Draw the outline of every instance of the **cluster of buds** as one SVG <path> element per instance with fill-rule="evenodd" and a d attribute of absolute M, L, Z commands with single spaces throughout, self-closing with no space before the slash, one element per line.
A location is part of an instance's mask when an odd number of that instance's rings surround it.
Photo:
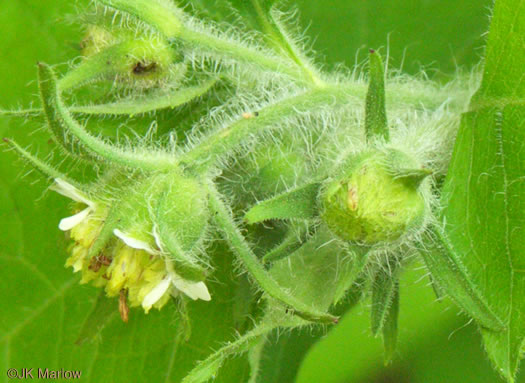
<path fill-rule="evenodd" d="M 263 51 L 198 27 L 170 2 L 162 0 L 101 0 L 82 44 L 83 58 L 79 65 L 58 80 L 46 64 L 39 64 L 39 83 L 44 115 L 51 135 L 68 158 L 80 158 L 104 174 L 92 184 L 77 183 L 34 157 L 11 141 L 11 146 L 35 167 L 54 180 L 53 189 L 76 202 L 74 215 L 61 221 L 58 228 L 68 232 L 72 241 L 66 265 L 82 275 L 81 282 L 103 288 L 109 297 L 119 296 L 122 319 L 128 318 L 128 306 L 142 306 L 145 311 L 163 307 L 173 295 L 208 301 L 212 297 L 205 283 L 212 270 L 204 248 L 208 225 L 213 221 L 224 235 L 237 259 L 264 293 L 303 319 L 332 324 L 338 319 L 327 312 L 327 305 L 320 308 L 294 296 L 289 288 L 281 286 L 272 275 L 272 263 L 292 255 L 324 226 L 333 237 L 354 249 L 408 240 L 425 226 L 430 210 L 425 197 L 430 191 L 430 183 L 423 181 L 430 173 L 410 155 L 390 144 L 386 115 L 383 66 L 378 55 L 372 52 L 370 63 L 370 82 L 366 106 L 366 149 L 354 152 L 334 169 L 303 163 L 307 151 L 285 128 L 278 146 L 259 145 L 248 163 L 237 157 L 237 165 L 245 166 L 246 183 L 241 182 L 240 203 L 232 210 L 215 186 L 229 156 L 239 153 L 245 142 L 288 119 L 287 130 L 296 125 L 290 122 L 300 114 L 311 116 L 321 107 L 346 106 L 352 93 L 343 85 L 326 83 L 312 66 L 299 64 L 294 58 L 276 58 Z M 175 132 L 170 132 L 169 144 L 146 145 L 144 141 L 123 146 L 94 135 L 77 121 L 76 114 L 111 115 L 137 115 L 180 106 L 206 94 L 217 81 L 225 81 L 224 93 L 217 92 L 215 101 L 224 102 L 224 94 L 244 106 L 244 99 L 236 93 L 236 73 L 210 73 L 198 65 L 186 65 L 184 54 L 198 55 L 202 51 L 208 52 L 199 59 L 204 66 L 210 61 L 218 72 L 222 67 L 213 58 L 229 55 L 228 61 L 250 63 L 268 78 L 268 72 L 281 73 L 290 81 L 290 93 L 284 99 L 259 96 L 257 109 L 232 117 L 218 129 L 212 126 L 183 137 L 181 142 L 174 142 Z M 145 92 L 143 96 L 114 97 L 110 103 L 80 107 L 66 106 L 62 98 L 62 92 L 101 79 L 113 85 L 127 84 L 133 89 L 141 89 L 167 81 L 159 91 Z M 234 217 L 248 208 L 244 223 L 251 224 L 271 219 L 292 220 L 278 225 L 287 235 L 261 262 Z M 183 77 L 192 85 L 206 77 L 202 85 L 178 87 L 177 76 Z M 119 26 L 114 21 L 123 14 L 127 15 Z M 343 294 L 351 282 L 341 281 Z M 269 92 L 272 81 L 261 86 Z M 250 202 L 270 198 L 251 207 Z M 213 116 L 209 113 L 205 118 L 216 124 Z M 289 188 L 307 179 L 301 187 Z M 359 273 L 365 264 L 355 268 Z M 249 182 L 254 189 L 244 188 Z M 330 296 L 330 304 L 338 300 Z"/>

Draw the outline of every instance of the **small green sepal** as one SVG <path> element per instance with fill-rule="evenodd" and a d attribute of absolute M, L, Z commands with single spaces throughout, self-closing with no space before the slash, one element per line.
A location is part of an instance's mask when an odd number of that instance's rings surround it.
<path fill-rule="evenodd" d="M 366 98 L 365 117 L 365 131 L 368 142 L 374 139 L 381 138 L 386 142 L 389 142 L 389 133 L 386 110 L 385 95 L 385 78 L 383 63 L 379 54 L 375 50 L 370 50 L 369 63 L 369 86 Z"/>
<path fill-rule="evenodd" d="M 317 202 L 317 197 L 319 190 L 320 184 L 316 183 L 312 183 L 292 190 L 279 195 L 275 197 L 259 203 L 250 209 L 245 216 L 245 220 L 250 224 L 256 223 L 272 219 L 294 219 L 307 220 L 316 217 L 318 213 Z"/>

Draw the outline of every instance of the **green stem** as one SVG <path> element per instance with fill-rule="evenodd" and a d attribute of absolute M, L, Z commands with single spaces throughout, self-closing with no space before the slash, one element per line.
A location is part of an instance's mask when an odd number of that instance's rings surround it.
<path fill-rule="evenodd" d="M 228 242 L 234 253 L 265 293 L 284 304 L 291 307 L 299 317 L 313 322 L 328 323 L 337 323 L 338 318 L 327 313 L 318 311 L 286 292 L 272 277 L 265 269 L 251 249 L 236 225 L 230 212 L 223 202 L 218 192 L 210 184 L 209 188 L 210 198 L 210 206 L 213 212 L 216 223 L 223 231 Z"/>
<path fill-rule="evenodd" d="M 251 345 L 256 345 L 259 339 L 279 326 L 272 324 L 261 324 L 241 337 L 216 351 L 203 361 L 198 364 L 182 381 L 182 383 L 201 383 L 206 382 L 210 379 L 215 376 L 219 369 L 228 357 L 248 351 Z"/>
<path fill-rule="evenodd" d="M 305 82 L 303 71 L 284 60 L 279 59 L 261 51 L 241 45 L 237 43 L 220 37 L 186 28 L 185 27 L 175 39 L 180 40 L 188 44 L 214 52 L 221 55 L 233 57 L 240 61 L 247 62 L 272 71 L 285 74 L 301 82 Z"/>
<path fill-rule="evenodd" d="M 57 84 L 57 80 L 51 68 L 44 64 L 39 64 L 39 83 L 44 111 L 49 127 L 55 138 L 68 152 L 73 153 L 76 144 L 87 154 L 93 157 L 99 157 L 107 161 L 127 167 L 145 170 L 150 170 L 171 169 L 176 166 L 176 161 L 169 156 L 163 153 L 153 154 L 146 152 L 137 152 L 124 150 L 123 148 L 116 147 L 90 134 L 73 119 L 61 100 L 61 96 Z"/>
<path fill-rule="evenodd" d="M 242 142 L 249 137 L 270 129 L 289 116 L 293 116 L 319 109 L 323 105 L 335 106 L 348 100 L 348 93 L 343 87 L 328 87 L 313 89 L 297 96 L 291 97 L 266 107 L 257 112 L 259 116 L 248 119 L 241 117 L 230 125 L 205 137 L 194 147 L 181 157 L 181 162 L 198 170 L 204 172 L 214 165 L 219 159 L 237 149 Z"/>
<path fill-rule="evenodd" d="M 46 177 L 50 178 L 55 179 L 59 178 L 80 189 L 85 188 L 77 182 L 70 179 L 65 175 L 33 155 L 21 147 L 14 141 L 7 138 L 3 138 L 3 141 L 15 151 L 21 159 L 30 164 L 33 168 L 37 170 Z"/>

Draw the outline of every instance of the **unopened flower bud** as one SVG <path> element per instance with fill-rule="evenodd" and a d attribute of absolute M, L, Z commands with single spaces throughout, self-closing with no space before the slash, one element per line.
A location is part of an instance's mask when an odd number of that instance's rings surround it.
<path fill-rule="evenodd" d="M 375 150 L 360 154 L 349 161 L 347 166 L 338 177 L 327 182 L 323 187 L 320 194 L 321 216 L 332 232 L 344 240 L 353 241 L 370 245 L 384 241 L 388 242 L 397 240 L 405 234 L 421 226 L 424 221 L 424 216 L 426 209 L 425 202 L 420 189 L 421 182 L 429 173 L 408 156 L 396 150 L 381 151 Z"/>

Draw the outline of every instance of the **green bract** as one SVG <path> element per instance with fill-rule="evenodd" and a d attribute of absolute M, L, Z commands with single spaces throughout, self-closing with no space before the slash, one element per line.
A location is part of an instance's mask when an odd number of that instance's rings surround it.
<path fill-rule="evenodd" d="M 428 188 L 428 184 L 420 186 L 422 175 L 408 175 L 399 173 L 399 168 L 418 168 L 417 162 L 401 152 L 393 150 L 383 151 L 374 150 L 360 154 L 348 161 L 348 165 L 342 174 L 335 179 L 331 179 L 323 185 L 319 198 L 322 219 L 335 234 L 345 240 L 358 242 L 371 245 L 381 242 L 388 242 L 397 240 L 404 235 L 416 231 L 424 221 L 424 216 L 427 211 L 420 187 Z"/>

